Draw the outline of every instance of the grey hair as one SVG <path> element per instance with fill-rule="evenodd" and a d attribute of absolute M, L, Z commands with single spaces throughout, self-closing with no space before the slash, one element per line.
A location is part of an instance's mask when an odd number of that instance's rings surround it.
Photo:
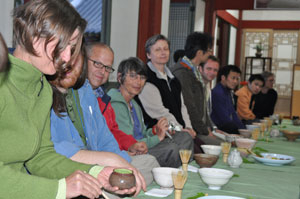
<path fill-rule="evenodd" d="M 146 54 L 150 53 L 150 48 L 159 40 L 163 40 L 167 42 L 170 49 L 170 42 L 164 35 L 158 34 L 156 35 L 155 35 L 151 37 L 146 41 L 145 46 L 145 50 Z"/>
<path fill-rule="evenodd" d="M 106 44 L 101 42 L 95 41 L 97 42 L 88 42 L 86 46 L 86 53 L 88 57 L 92 54 L 92 51 L 94 47 L 98 47 L 102 49 L 102 48 L 105 49 L 109 49 L 114 55 L 114 52 L 112 48 Z"/>
<path fill-rule="evenodd" d="M 274 76 L 274 73 L 267 71 L 265 71 L 261 74 L 265 81 L 266 82 L 269 77 Z"/>
<path fill-rule="evenodd" d="M 129 57 L 128 59 L 124 59 L 124 60 L 120 62 L 117 72 L 118 72 L 118 82 L 121 86 L 124 83 L 126 76 L 129 72 L 135 72 L 140 75 L 143 75 L 147 77 L 147 68 L 143 61 L 141 60 L 137 57 Z"/>

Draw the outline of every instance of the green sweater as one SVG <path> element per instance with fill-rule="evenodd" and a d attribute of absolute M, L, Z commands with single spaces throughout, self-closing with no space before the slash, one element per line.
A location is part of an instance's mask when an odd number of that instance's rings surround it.
<path fill-rule="evenodd" d="M 133 135 L 133 123 L 131 119 L 131 114 L 129 110 L 126 102 L 124 98 L 121 94 L 117 89 L 111 89 L 108 93 L 111 97 L 111 104 L 116 114 L 116 120 L 118 124 L 120 130 L 121 130 L 127 134 L 132 135 Z M 152 128 L 147 129 L 143 121 L 143 117 L 141 109 L 134 99 L 131 100 L 131 101 L 137 113 L 138 118 L 141 123 L 142 129 L 142 131 L 144 138 L 138 141 L 143 141 L 147 143 L 148 148 L 150 148 L 154 146 L 160 142 L 160 141 L 157 135 L 153 135 L 152 130 Z"/>
<path fill-rule="evenodd" d="M 53 148 L 53 144 L 50 140 L 50 110 L 52 103 L 52 90 L 50 85 L 40 71 L 31 65 L 21 60 L 9 55 L 10 69 L 7 73 L 0 73 L 0 171 L 0 198 L 25 198 L 38 199 L 55 198 L 58 190 L 58 179 L 64 178 L 78 169 L 88 171 L 92 166 L 74 162 L 64 156 L 57 154 Z M 32 175 L 28 175 L 23 165 L 26 165 L 27 169 Z"/>

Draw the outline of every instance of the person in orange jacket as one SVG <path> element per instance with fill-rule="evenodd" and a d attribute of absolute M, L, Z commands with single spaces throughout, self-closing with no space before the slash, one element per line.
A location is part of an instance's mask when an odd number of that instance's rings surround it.
<path fill-rule="evenodd" d="M 254 106 L 255 102 L 255 97 L 261 90 L 264 85 L 264 78 L 259 74 L 252 74 L 248 80 L 248 84 L 241 88 L 235 93 L 238 97 L 237 104 L 237 111 L 238 115 L 245 125 L 246 124 L 250 124 L 255 121 L 256 117 L 253 111 Z"/>

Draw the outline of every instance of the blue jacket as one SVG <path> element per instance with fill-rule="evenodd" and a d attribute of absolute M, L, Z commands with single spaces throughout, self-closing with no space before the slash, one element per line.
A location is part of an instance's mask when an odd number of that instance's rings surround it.
<path fill-rule="evenodd" d="M 212 109 L 211 118 L 215 124 L 219 127 L 227 123 L 231 122 L 235 123 L 237 127 L 241 129 L 245 128 L 241 121 L 238 117 L 236 111 L 235 111 L 232 99 L 230 90 L 226 88 L 220 83 L 218 83 L 212 91 Z"/>
<path fill-rule="evenodd" d="M 129 156 L 126 151 L 120 151 L 119 146 L 117 142 L 107 126 L 105 119 L 101 113 L 99 107 L 98 102 L 94 94 L 91 86 L 87 79 L 85 83 L 78 91 L 80 103 L 82 110 L 85 127 L 85 134 L 87 145 L 85 146 L 77 130 L 70 119 L 67 115 L 67 113 L 62 113 L 63 117 L 58 117 L 52 109 L 51 112 L 51 140 L 53 141 L 55 150 L 59 153 L 69 158 L 76 154 L 80 150 L 84 150 L 103 151 L 116 153 L 125 159 L 129 162 L 131 162 L 131 158 Z"/>

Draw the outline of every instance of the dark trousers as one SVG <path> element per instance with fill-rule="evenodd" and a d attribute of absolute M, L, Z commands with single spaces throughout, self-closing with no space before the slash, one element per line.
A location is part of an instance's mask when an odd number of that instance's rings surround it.
<path fill-rule="evenodd" d="M 231 122 L 227 122 L 229 123 L 223 124 L 223 125 L 218 127 L 219 129 L 229 134 L 239 134 L 238 128 L 235 123 Z"/>
<path fill-rule="evenodd" d="M 192 137 L 186 132 L 176 132 L 173 136 L 172 134 L 173 139 L 171 141 L 171 139 L 167 137 L 159 143 L 153 147 L 149 149 L 149 154 L 153 155 L 157 160 L 159 163 L 161 167 L 172 167 L 177 168 L 182 165 L 179 153 L 180 148 L 181 149 L 185 149 L 192 150 L 191 161 L 193 158 L 194 150 L 194 145 Z"/>

